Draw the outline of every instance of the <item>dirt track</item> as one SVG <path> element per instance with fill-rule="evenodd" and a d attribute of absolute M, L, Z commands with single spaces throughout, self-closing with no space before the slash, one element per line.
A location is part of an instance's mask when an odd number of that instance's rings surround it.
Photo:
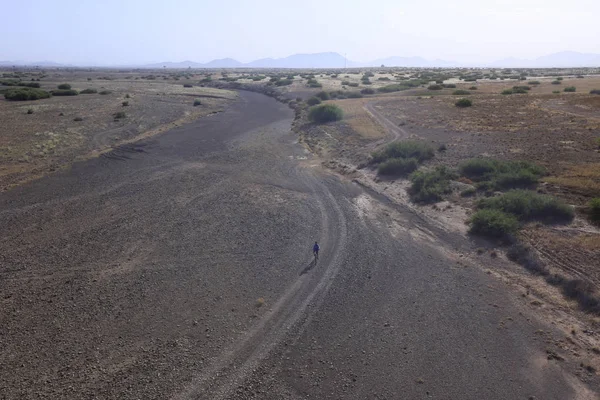
<path fill-rule="evenodd" d="M 289 132 L 293 112 L 275 101 L 259 94 L 243 93 L 230 110 L 75 166 L 71 170 L 0 194 L 0 278 L 0 398 L 214 399 L 223 398 L 350 398 L 525 399 L 532 395 L 539 399 L 595 398 L 578 380 L 563 373 L 559 361 L 547 359 L 546 344 L 537 341 L 539 328 L 558 336 L 554 329 L 539 324 L 507 294 L 503 284 L 478 269 L 459 266 L 447 250 L 465 244 L 409 211 L 381 203 L 356 185 L 324 173 Z M 311 244 L 319 239 L 323 255 L 316 266 L 311 264 Z"/>

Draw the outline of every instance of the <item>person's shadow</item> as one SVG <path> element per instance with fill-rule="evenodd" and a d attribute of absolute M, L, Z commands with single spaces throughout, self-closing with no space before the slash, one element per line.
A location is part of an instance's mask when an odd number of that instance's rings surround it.
<path fill-rule="evenodd" d="M 319 258 L 314 258 L 299 274 L 300 276 L 305 274 L 311 270 L 312 268 L 316 266 L 318 259 Z"/>

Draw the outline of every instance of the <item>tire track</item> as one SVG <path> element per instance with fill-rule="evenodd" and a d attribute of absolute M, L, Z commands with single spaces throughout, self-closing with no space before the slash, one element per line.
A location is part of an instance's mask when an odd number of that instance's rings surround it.
<path fill-rule="evenodd" d="M 341 254 L 346 245 L 347 230 L 346 219 L 330 190 L 313 175 L 300 170 L 297 177 L 312 188 L 314 197 L 321 212 L 323 237 L 321 241 L 324 248 L 334 250 L 322 257 L 319 265 L 327 265 L 324 269 L 314 268 L 312 274 L 301 274 L 276 303 L 270 313 L 264 316 L 260 322 L 245 334 L 243 338 L 222 354 L 210 367 L 203 371 L 181 392 L 170 398 L 174 400 L 195 399 L 202 398 L 225 399 L 242 383 L 286 336 L 293 331 L 300 321 L 306 321 L 318 308 L 340 269 L 341 263 Z"/>

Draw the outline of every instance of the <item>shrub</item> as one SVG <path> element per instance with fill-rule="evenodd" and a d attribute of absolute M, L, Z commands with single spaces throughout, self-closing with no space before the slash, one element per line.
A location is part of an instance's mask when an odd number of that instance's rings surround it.
<path fill-rule="evenodd" d="M 501 92 L 502 95 L 511 95 L 513 94 L 513 90 L 511 89 L 506 89 Z"/>
<path fill-rule="evenodd" d="M 79 117 L 77 117 L 72 121 L 79 122 L 83 121 L 83 118 Z"/>
<path fill-rule="evenodd" d="M 590 91 L 590 94 L 593 94 L 600 95 L 600 89 L 594 89 Z"/>
<path fill-rule="evenodd" d="M 470 187 L 465 189 L 459 194 L 463 197 L 467 197 L 474 196 L 476 193 L 476 189 L 472 187 Z"/>
<path fill-rule="evenodd" d="M 28 109 L 27 112 L 27 114 L 33 114 L 34 112 L 34 110 L 32 109 Z"/>
<path fill-rule="evenodd" d="M 556 80 L 561 81 L 563 80 L 563 77 L 557 77 Z"/>
<path fill-rule="evenodd" d="M 517 243 L 510 247 L 507 251 L 507 257 L 508 259 L 521 265 L 532 273 L 538 275 L 549 276 L 549 271 L 536 254 L 530 248 L 519 243 Z"/>
<path fill-rule="evenodd" d="M 395 158 L 414 158 L 421 162 L 433 158 L 435 153 L 433 149 L 429 144 L 419 141 L 406 140 L 408 141 L 399 141 L 393 142 L 384 147 L 382 150 L 372 153 L 372 159 L 374 163 L 378 163 Z"/>
<path fill-rule="evenodd" d="M 463 99 L 459 99 L 455 104 L 456 107 L 462 108 L 471 107 L 472 105 L 472 101 L 468 99 L 464 98 Z"/>
<path fill-rule="evenodd" d="M 182 85 L 184 86 L 182 87 L 187 88 L 191 88 L 194 86 L 191 84 L 187 83 Z"/>
<path fill-rule="evenodd" d="M 202 103 L 200 99 L 195 99 L 193 105 L 194 106 L 198 106 L 202 105 Z"/>
<path fill-rule="evenodd" d="M 322 100 L 328 100 L 330 99 L 330 95 L 326 91 L 322 91 L 318 93 L 315 96 Z"/>
<path fill-rule="evenodd" d="M 446 88 L 456 88 L 456 84 L 443 84 L 443 87 Z"/>
<path fill-rule="evenodd" d="M 560 94 L 561 92 L 557 90 L 551 92 L 554 94 Z"/>
<path fill-rule="evenodd" d="M 306 101 L 308 105 L 313 106 L 321 103 L 321 99 L 315 96 L 313 96 Z"/>
<path fill-rule="evenodd" d="M 125 98 L 129 99 L 131 97 L 128 93 L 127 95 L 126 93 Z"/>
<path fill-rule="evenodd" d="M 377 89 L 379 92 L 386 93 L 394 92 L 398 91 L 407 90 L 409 87 L 403 83 L 401 84 L 393 84 L 384 86 Z"/>
<path fill-rule="evenodd" d="M 87 78 L 87 81 L 92 81 L 92 78 Z"/>
<path fill-rule="evenodd" d="M 293 83 L 293 79 L 289 79 L 285 78 L 287 79 L 282 79 L 275 82 L 275 85 L 278 86 L 287 86 L 292 84 Z"/>
<path fill-rule="evenodd" d="M 75 96 L 79 94 L 76 90 L 55 90 L 50 93 L 54 96 Z"/>
<path fill-rule="evenodd" d="M 347 86 L 354 87 L 358 87 L 359 85 L 359 84 L 355 82 L 352 82 L 347 85 Z"/>
<path fill-rule="evenodd" d="M 481 209 L 493 209 L 498 210 L 515 215 L 518 219 L 523 221 L 532 220 L 555 221 L 571 221 L 575 215 L 572 207 L 551 196 L 539 194 L 535 192 L 526 190 L 512 190 L 502 195 L 495 197 L 480 200 L 477 206 Z"/>
<path fill-rule="evenodd" d="M 343 117 L 343 112 L 338 106 L 331 104 L 325 104 L 321 105 L 318 105 L 311 108 L 308 115 L 309 120 L 316 123 L 324 123 L 341 120 Z"/>
<path fill-rule="evenodd" d="M 345 86 L 349 86 L 351 82 L 346 80 L 345 80 L 341 82 L 341 85 Z"/>
<path fill-rule="evenodd" d="M 431 90 L 442 90 L 444 87 L 442 85 L 436 84 L 435 85 L 431 85 L 426 89 Z"/>
<path fill-rule="evenodd" d="M 391 158 L 379 164 L 378 169 L 378 173 L 384 175 L 401 175 L 410 173 L 414 171 L 418 168 L 418 160 L 415 158 Z"/>
<path fill-rule="evenodd" d="M 350 91 L 346 93 L 346 97 L 349 98 L 362 98 L 363 96 L 363 94 L 361 92 L 357 91 Z"/>
<path fill-rule="evenodd" d="M 559 80 L 555 80 L 551 82 L 551 84 L 558 85 L 562 84 L 561 83 L 561 81 Z"/>
<path fill-rule="evenodd" d="M 539 179 L 544 173 L 544 169 L 532 163 L 525 161 L 502 161 L 491 159 L 478 158 L 465 161 L 459 165 L 459 170 L 460 174 L 476 182 L 486 183 L 478 186 L 483 189 L 495 189 L 499 190 L 504 189 L 520 187 L 528 187 L 537 183 Z"/>
<path fill-rule="evenodd" d="M 93 94 L 97 93 L 97 91 L 96 89 L 88 88 L 83 90 L 79 93 L 82 94 Z"/>
<path fill-rule="evenodd" d="M 595 222 L 600 222 L 600 198 L 593 198 L 589 203 L 589 211 L 590 219 Z"/>
<path fill-rule="evenodd" d="M 468 89 L 471 90 L 477 90 L 479 89 L 475 86 L 472 86 Z"/>
<path fill-rule="evenodd" d="M 57 87 L 58 89 L 63 90 L 70 90 L 72 88 L 70 84 L 65 83 L 63 84 L 59 84 Z"/>
<path fill-rule="evenodd" d="M 309 87 L 314 88 L 322 88 L 322 84 L 319 83 L 315 81 L 316 82 L 313 82 L 309 83 Z"/>
<path fill-rule="evenodd" d="M 366 95 L 370 95 L 375 94 L 375 90 L 371 88 L 365 88 L 361 90 L 361 93 Z"/>
<path fill-rule="evenodd" d="M 414 202 L 427 203 L 443 200 L 443 195 L 450 192 L 450 180 L 455 179 L 455 173 L 444 166 L 437 166 L 434 170 L 426 171 L 416 171 L 411 176 L 411 183 L 410 194 Z"/>
<path fill-rule="evenodd" d="M 532 87 L 523 85 L 524 86 L 513 86 L 513 91 L 515 91 L 517 93 L 521 93 L 526 91 L 530 91 L 531 88 Z"/>
<path fill-rule="evenodd" d="M 126 118 L 126 113 L 121 111 L 122 112 L 118 112 L 114 114 L 113 115 L 113 116 L 115 120 L 120 119 Z"/>
<path fill-rule="evenodd" d="M 129 102 L 127 101 L 123 101 L 122 104 L 123 107 L 129 106 Z"/>
<path fill-rule="evenodd" d="M 513 215 L 494 209 L 482 209 L 475 213 L 470 220 L 471 227 L 470 229 L 470 233 L 494 237 L 505 237 L 517 231 L 519 227 L 518 220 Z"/>
<path fill-rule="evenodd" d="M 378 81 L 390 81 L 390 78 L 388 77 L 380 77 L 379 76 Z"/>
<path fill-rule="evenodd" d="M 107 90 L 102 90 L 104 91 L 100 91 L 99 94 L 102 95 L 107 95 L 112 93 L 111 91 Z"/>
<path fill-rule="evenodd" d="M 36 100 L 40 99 L 49 98 L 51 94 L 43 90 L 34 88 L 30 88 L 24 87 L 25 88 L 11 89 L 7 90 L 4 94 L 5 99 L 12 101 L 19 101 Z"/>
<path fill-rule="evenodd" d="M 471 93 L 469 91 L 465 90 L 456 90 L 451 94 L 456 95 L 470 95 Z"/>
<path fill-rule="evenodd" d="M 595 290 L 594 285 L 587 281 L 580 279 L 573 279 L 565 282 L 562 285 L 563 294 L 567 297 L 577 300 L 581 309 L 598 313 L 600 306 L 600 300 L 594 296 Z"/>
<path fill-rule="evenodd" d="M 533 81 L 529 81 L 528 84 L 533 85 L 539 85 L 540 83 L 540 82 L 536 80 L 531 80 Z"/>
<path fill-rule="evenodd" d="M 562 90 L 565 92 L 576 92 L 576 87 L 572 86 L 568 86 L 570 87 L 566 87 Z"/>

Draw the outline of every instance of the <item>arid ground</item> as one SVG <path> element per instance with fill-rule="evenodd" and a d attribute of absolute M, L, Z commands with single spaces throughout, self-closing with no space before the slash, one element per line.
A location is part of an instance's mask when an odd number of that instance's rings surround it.
<path fill-rule="evenodd" d="M 585 219 L 584 204 L 596 192 L 580 190 L 598 156 L 594 141 L 598 134 L 596 96 L 588 94 L 599 78 L 564 78 L 563 86 L 576 84 L 579 92 L 555 94 L 549 76 L 527 94 L 500 95 L 501 90 L 519 84 L 508 80 L 457 81 L 458 88 L 431 90 L 421 86 L 397 92 L 328 101 L 346 110 L 344 120 L 318 126 L 304 121 L 305 100 L 324 89 L 344 91 L 341 81 L 361 82 L 362 73 L 327 73 L 314 88 L 296 74 L 291 84 L 279 86 L 252 80 L 251 75 L 289 75 L 290 71 L 221 72 L 167 74 L 156 71 L 150 80 L 132 72 L 86 72 L 69 79 L 59 70 L 57 79 L 42 78 L 42 88 L 66 82 L 80 89 L 95 84 L 112 92 L 21 102 L 0 101 L 2 115 L 11 115 L 11 129 L 2 128 L 0 140 L 6 154 L 1 166 L 4 191 L 0 195 L 0 394 L 1 398 L 202 399 L 367 399 L 596 399 L 600 390 L 598 317 L 578 310 L 560 291 L 507 259 L 500 244 L 466 234 L 472 200 L 453 195 L 432 207 L 413 204 L 406 193 L 407 179 L 381 179 L 367 163 L 370 152 L 391 141 L 414 137 L 444 147 L 425 167 L 455 164 L 468 157 L 481 156 L 515 159 L 527 156 L 549 169 L 541 188 L 581 208 L 571 226 L 527 226 L 522 234 L 559 266 L 566 264 L 596 283 L 597 229 Z M 87 128 L 76 131 L 77 141 L 58 141 L 49 147 L 31 132 L 69 132 L 77 114 Z M 475 85 L 472 108 L 456 109 L 452 90 Z M 375 72 L 368 86 L 376 89 L 391 83 L 378 77 L 403 80 L 416 71 Z M 557 252 L 577 241 L 587 250 L 565 263 Z M 229 91 L 236 86 L 261 91 L 275 89 L 279 102 L 260 93 Z M 311 250 L 315 239 L 321 244 L 321 256 L 315 264 Z M 113 114 L 124 109 L 129 116 L 115 123 Z M 51 119 L 62 112 L 68 122 Z M 189 74 L 192 88 L 182 87 Z"/>

